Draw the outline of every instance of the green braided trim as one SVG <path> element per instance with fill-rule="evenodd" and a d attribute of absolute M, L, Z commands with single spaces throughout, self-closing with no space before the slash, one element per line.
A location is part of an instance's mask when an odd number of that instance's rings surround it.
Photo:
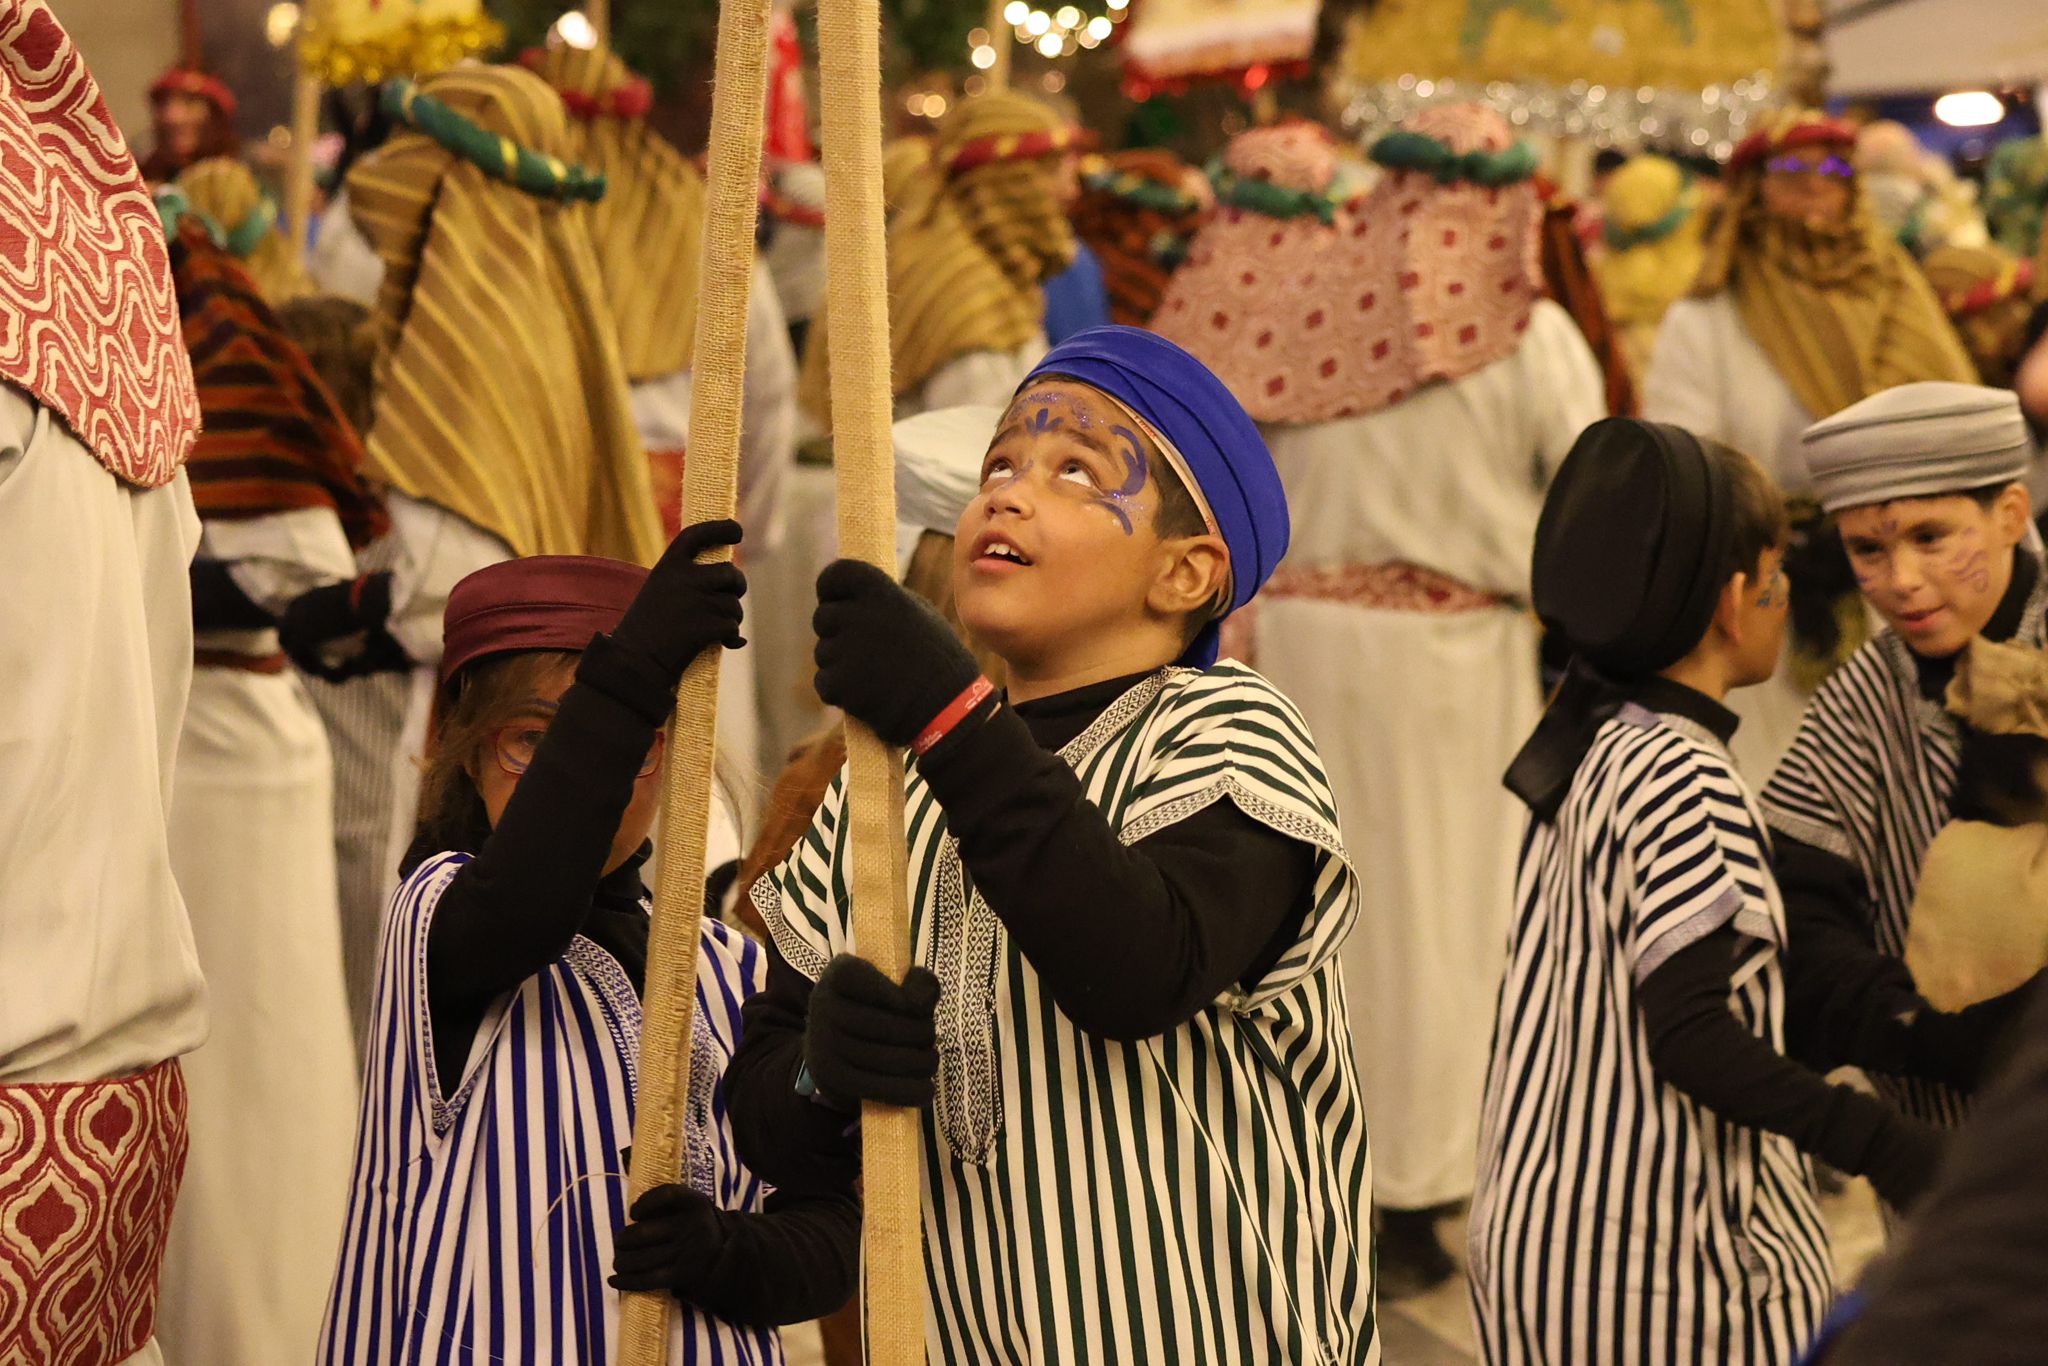
<path fill-rule="evenodd" d="M 1241 177 L 1230 171 L 1218 161 L 1210 164 L 1207 173 L 1215 189 L 1219 202 L 1277 219 L 1289 219 L 1313 215 L 1326 225 L 1334 223 L 1338 202 L 1321 193 L 1278 186 L 1268 180 Z"/>
<path fill-rule="evenodd" d="M 1083 177 L 1086 188 L 1097 193 L 1105 193 L 1142 208 L 1173 215 L 1194 212 L 1200 205 L 1196 197 L 1174 187 L 1128 173 L 1098 172 Z"/>
<path fill-rule="evenodd" d="M 1696 208 L 1689 179 L 1672 208 L 1656 220 L 1635 228 L 1626 228 L 1609 219 L 1603 227 L 1603 237 L 1610 250 L 1621 251 L 1662 241 L 1678 230 L 1689 218 Z"/>
<path fill-rule="evenodd" d="M 216 222 L 209 216 L 193 207 L 184 192 L 174 184 L 166 183 L 154 190 L 153 199 L 167 240 L 175 238 L 183 220 L 189 218 L 199 223 L 217 247 L 224 245 L 227 238 Z"/>
<path fill-rule="evenodd" d="M 1532 146 L 1520 141 L 1498 152 L 1455 153 L 1439 139 L 1417 132 L 1397 129 L 1378 140 L 1368 153 L 1373 161 L 1388 169 L 1420 172 L 1431 175 L 1441 184 L 1464 182 L 1492 189 L 1528 180 L 1538 169 L 1539 159 Z"/>
<path fill-rule="evenodd" d="M 541 154 L 487 130 L 431 96 L 420 93 L 413 81 L 393 80 L 383 86 L 382 102 L 385 113 L 477 166 L 490 175 L 536 197 L 573 201 L 601 199 L 606 189 L 604 176 Z"/>
<path fill-rule="evenodd" d="M 266 194 L 234 229 L 226 233 L 220 244 L 235 257 L 245 260 L 276 225 L 278 218 L 278 206 Z"/>

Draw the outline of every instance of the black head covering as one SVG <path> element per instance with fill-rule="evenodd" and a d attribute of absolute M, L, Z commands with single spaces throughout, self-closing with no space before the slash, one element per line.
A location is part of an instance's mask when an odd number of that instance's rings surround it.
<path fill-rule="evenodd" d="M 1711 624 L 1734 534 L 1733 492 L 1725 472 L 1692 434 L 1678 427 L 1624 418 L 1597 421 L 1580 435 L 1548 493 L 1536 532 L 1532 571 L 1532 602 L 1545 627 L 1568 643 L 1572 658 L 1563 682 L 1505 777 L 1507 786 L 1543 820 L 1553 817 L 1598 729 L 1629 697 L 1629 687 L 1676 663 L 1700 642 Z"/>

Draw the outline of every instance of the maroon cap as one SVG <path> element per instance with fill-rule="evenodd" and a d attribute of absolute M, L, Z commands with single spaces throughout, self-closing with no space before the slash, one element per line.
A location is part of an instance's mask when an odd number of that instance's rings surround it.
<path fill-rule="evenodd" d="M 462 667 L 481 658 L 511 652 L 543 650 L 582 651 L 596 634 L 614 630 L 649 575 L 646 569 L 624 562 L 591 556 L 536 556 L 500 562 L 472 573 L 454 586 L 446 606 L 440 680 L 444 683 Z"/>

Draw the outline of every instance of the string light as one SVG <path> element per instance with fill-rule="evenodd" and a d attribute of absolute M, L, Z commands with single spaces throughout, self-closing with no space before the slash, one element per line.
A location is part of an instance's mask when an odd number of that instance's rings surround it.
<path fill-rule="evenodd" d="M 586 15 L 580 10 L 570 10 L 562 15 L 551 28 L 550 35 L 569 47 L 584 50 L 596 48 L 598 38 L 595 29 Z"/>
<path fill-rule="evenodd" d="M 1109 39 L 1116 24 L 1128 16 L 1131 0 L 1104 0 L 1108 12 L 1090 16 L 1076 3 L 1061 4 L 1056 10 L 1036 9 L 1026 0 L 1009 0 L 1003 11 L 1004 21 L 1011 26 L 1015 40 L 1031 46 L 1045 58 L 1058 58 L 1079 49 L 1093 49 Z M 986 68 L 979 55 L 983 35 L 978 32 L 970 37 L 970 58 L 976 66 Z"/>
<path fill-rule="evenodd" d="M 282 48 L 291 42 L 297 30 L 301 15 L 300 5 L 289 0 L 282 0 L 282 2 L 271 5 L 265 15 L 264 26 L 266 39 L 272 47 Z"/>

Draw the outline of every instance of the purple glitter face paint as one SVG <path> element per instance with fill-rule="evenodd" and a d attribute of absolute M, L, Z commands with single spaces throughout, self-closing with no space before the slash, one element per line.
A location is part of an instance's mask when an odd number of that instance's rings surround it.
<path fill-rule="evenodd" d="M 1110 428 L 1110 433 L 1120 443 L 1116 453 L 1124 466 L 1125 480 L 1118 488 L 1104 492 L 1095 501 L 1118 520 L 1126 536 L 1134 534 L 1134 525 L 1129 510 L 1146 485 L 1148 474 L 1142 446 L 1135 432 L 1118 424 Z"/>

